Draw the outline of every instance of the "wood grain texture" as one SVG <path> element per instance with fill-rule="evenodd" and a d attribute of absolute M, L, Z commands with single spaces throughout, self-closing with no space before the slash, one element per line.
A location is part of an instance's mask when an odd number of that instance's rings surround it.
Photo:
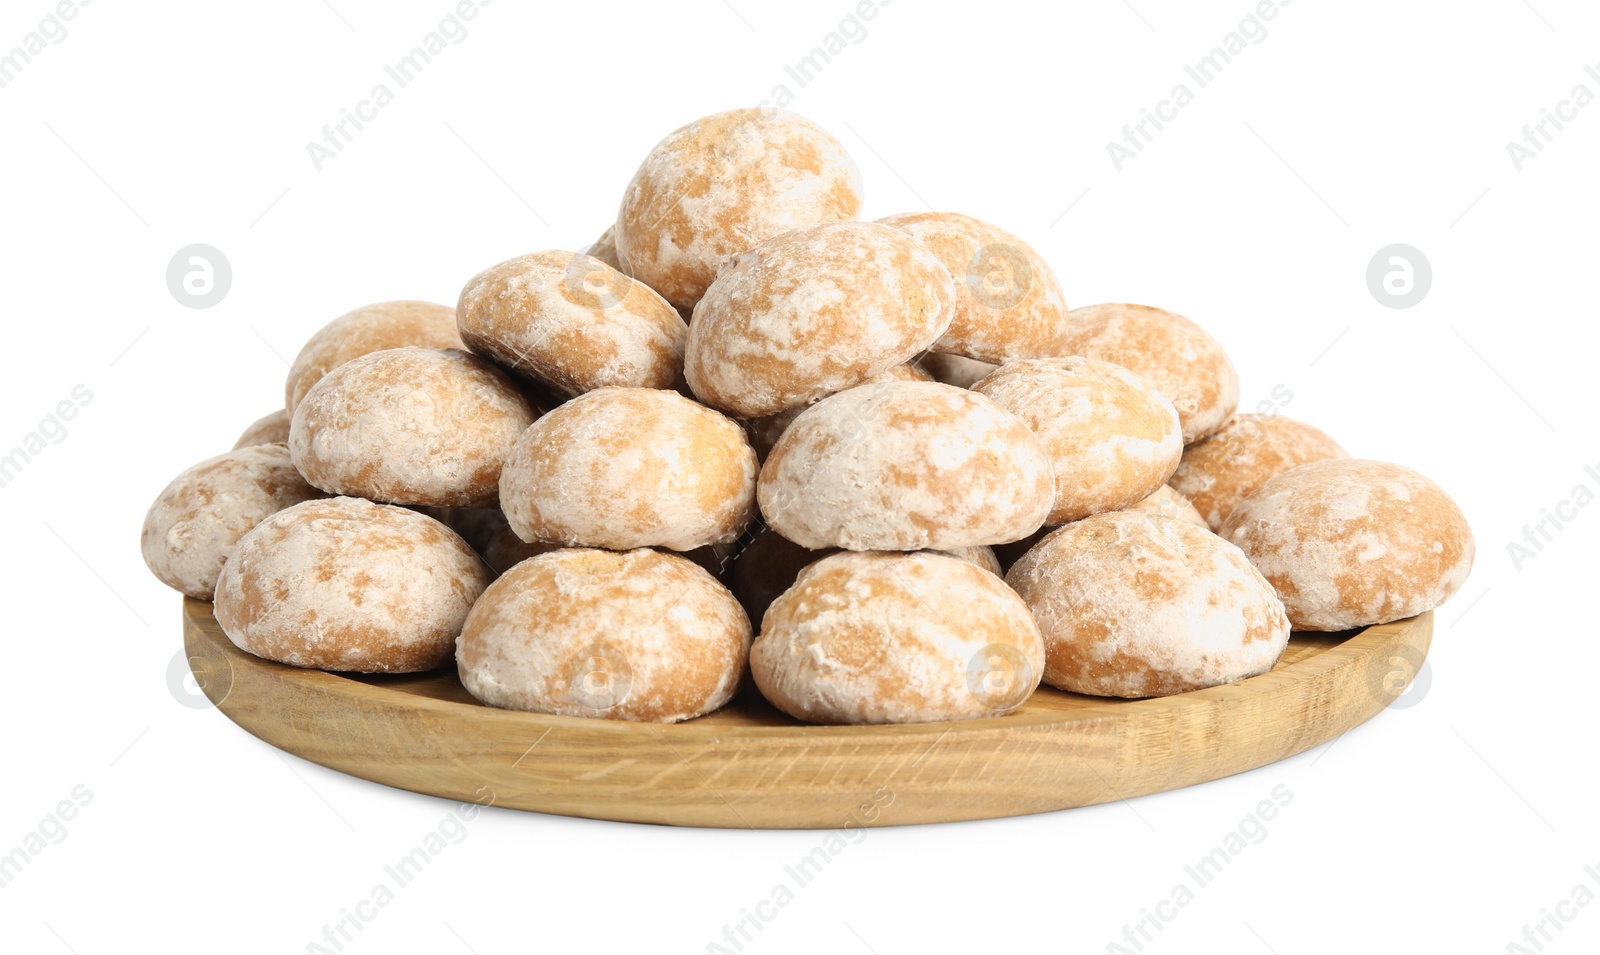
<path fill-rule="evenodd" d="M 1119 700 L 1084 697 L 1043 687 L 1018 711 L 1005 717 L 965 722 L 863 727 L 806 726 L 778 713 L 750 690 L 721 712 L 680 724 L 659 725 L 548 716 L 486 708 L 466 694 L 453 670 L 406 676 L 350 677 L 270 663 L 237 650 L 216 625 L 210 604 L 186 599 L 182 610 L 189 661 L 208 697 L 233 721 L 273 746 L 342 772 L 408 790 L 459 800 L 571 816 L 689 826 L 826 829 L 994 818 L 1090 805 L 1188 786 L 1265 765 L 1328 741 L 1374 716 L 1408 686 L 1431 644 L 1432 614 L 1347 634 L 1296 634 L 1274 671 L 1238 683 L 1159 699 Z"/>

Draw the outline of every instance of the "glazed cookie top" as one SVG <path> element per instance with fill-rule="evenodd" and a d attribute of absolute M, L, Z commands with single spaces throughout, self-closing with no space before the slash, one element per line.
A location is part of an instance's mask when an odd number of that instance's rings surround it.
<path fill-rule="evenodd" d="M 306 482 L 294 466 L 285 444 L 252 444 L 209 459 L 186 470 L 171 481 L 151 505 L 141 531 L 141 552 L 148 567 L 160 581 L 194 599 L 211 601 L 220 570 L 242 536 L 265 517 L 292 505 L 324 495 Z"/>
<path fill-rule="evenodd" d="M 1270 669 L 1288 641 L 1289 623 L 1273 590 L 1237 547 L 1192 524 L 1133 511 L 1116 511 L 1093 516 L 1053 531 L 1014 565 L 1005 579 L 1028 603 L 1046 639 L 1046 683 L 1071 691 L 1121 697 L 1159 696 L 1224 683 Z"/>
<path fill-rule="evenodd" d="M 1275 475 L 1313 461 L 1349 456 L 1337 443 L 1317 428 L 1280 415 L 1244 413 L 1234 415 L 1220 431 L 1189 446 L 1169 483 L 1194 504 L 1212 530 L 1217 530 L 1232 511 L 1247 496 Z"/>
<path fill-rule="evenodd" d="M 519 438 L 507 456 L 500 481 L 501 503 L 512 528 L 522 539 L 618 549 L 658 545 L 683 552 L 708 544 L 734 542 L 753 517 L 757 461 L 742 428 L 729 418 L 673 392 L 638 388 L 606 388 L 588 392 L 552 410 Z"/>
<path fill-rule="evenodd" d="M 786 430 L 763 466 L 758 487 L 760 508 L 770 527 L 807 548 L 839 547 L 850 550 L 941 550 L 1014 541 L 1041 526 L 1054 503 L 1056 480 L 1043 445 L 1022 420 L 982 395 L 938 383 L 892 381 L 860 386 L 829 397 L 802 413 Z"/>
<path fill-rule="evenodd" d="M 1170 402 L 1144 380 L 1121 366 L 1076 356 L 1012 361 L 970 388 L 1017 415 L 1038 435 L 1056 470 L 1056 500 L 1046 523 L 1059 524 L 1134 504 L 1164 485 L 1178 463 L 1183 447 L 1179 419 Z"/>
<path fill-rule="evenodd" d="M 743 417 L 760 417 L 807 405 L 831 393 L 855 386 L 912 359 L 942 335 L 953 315 L 954 285 L 949 273 L 929 250 L 903 231 L 875 223 L 840 221 L 783 234 L 728 261 L 697 307 L 690 327 L 685 370 L 689 386 L 702 402 Z"/>
<path fill-rule="evenodd" d="M 458 644 L 457 657 L 465 687 L 476 697 L 491 705 L 549 713 L 640 721 L 673 722 L 714 710 L 732 697 L 743 675 L 752 631 L 748 620 L 735 598 L 708 573 L 688 559 L 643 548 L 622 553 L 578 547 L 547 552 L 518 563 L 490 587 L 471 612 Z"/>
<path fill-rule="evenodd" d="M 1475 549 L 1471 530 L 1461 510 L 1442 488 L 1421 474 L 1398 465 L 1360 459 L 1330 459 L 1304 464 L 1271 478 L 1235 508 L 1218 533 L 1241 548 L 1276 589 L 1297 629 L 1337 631 L 1402 619 L 1435 608 L 1460 589 L 1471 570 Z"/>
<path fill-rule="evenodd" d="M 367 672 L 408 672 L 430 669 L 447 661 L 468 611 L 489 582 L 489 571 L 464 540 L 438 521 L 410 509 L 341 497 L 307 502 L 274 514 L 245 536 L 218 585 L 216 619 L 233 642 L 249 652 L 290 665 Z"/>
<path fill-rule="evenodd" d="M 615 226 L 614 239 L 623 270 L 654 288 L 679 308 L 692 308 L 715 277 L 721 261 L 778 234 L 823 222 L 855 218 L 861 206 L 862 184 L 857 168 L 836 138 L 799 115 L 773 109 L 745 108 L 714 114 L 690 123 L 668 135 L 650 151 L 625 190 Z"/>
<path fill-rule="evenodd" d="M 1172 402 L 1181 419 L 1185 444 L 1193 442 L 1220 429 L 1237 407 L 1240 393 L 1238 374 L 1220 344 L 1191 320 L 1163 309 L 1131 304 L 1099 304 L 1071 310 L 1065 353 L 1120 364 L 1147 380 Z"/>
<path fill-rule="evenodd" d="M 1058 282 L 1047 264 L 1030 246 L 1009 232 L 967 215 L 945 212 L 920 212 L 895 215 L 876 220 L 914 235 L 938 257 L 955 280 L 955 313 L 948 330 L 932 347 L 935 351 L 950 352 L 980 361 L 1000 363 L 1014 359 L 1063 355 L 1069 317 Z"/>
<path fill-rule="evenodd" d="M 675 309 L 655 291 L 618 271 L 596 257 L 561 251 L 545 251 L 522 256 L 493 266 L 468 281 L 460 296 L 456 314 L 462 340 L 473 350 L 568 397 L 601 387 L 675 388 L 682 384 L 682 362 L 688 330 Z"/>
<path fill-rule="evenodd" d="M 463 351 L 406 347 L 370 353 L 340 365 L 312 387 L 294 414 L 289 445 L 296 465 L 312 484 L 330 492 L 394 503 L 476 508 L 492 507 L 497 503 L 499 474 L 505 455 L 520 434 L 534 421 L 538 413 L 505 374 L 486 360 Z"/>
<path fill-rule="evenodd" d="M 359 308 L 336 319 L 315 333 L 294 359 L 286 384 L 286 410 L 292 415 L 300 401 L 315 383 L 330 371 L 349 360 L 374 351 L 409 346 L 437 348 L 464 348 L 456 328 L 455 311 L 446 305 L 407 300 L 380 303 Z"/>
<path fill-rule="evenodd" d="M 822 723 L 901 723 L 1004 715 L 1022 704 L 1037 687 L 1044 664 L 1043 643 L 1026 605 L 998 577 L 963 560 L 941 554 L 840 553 L 811 564 L 767 610 L 751 654 L 752 671 L 764 695 L 780 709 L 799 718 Z"/>

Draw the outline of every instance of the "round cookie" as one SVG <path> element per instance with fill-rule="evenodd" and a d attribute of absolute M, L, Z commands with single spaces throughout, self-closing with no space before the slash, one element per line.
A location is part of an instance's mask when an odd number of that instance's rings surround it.
<path fill-rule="evenodd" d="M 290 419 L 287 411 L 279 409 L 256 420 L 242 433 L 233 446 L 233 450 L 255 445 L 287 443 Z"/>
<path fill-rule="evenodd" d="M 739 424 L 674 392 L 635 388 L 606 388 L 588 392 L 556 408 L 523 433 L 507 456 L 500 481 L 501 504 L 512 528 L 524 540 L 623 550 L 654 545 L 680 551 L 736 540 L 755 515 L 754 492 L 758 462 Z"/>
<path fill-rule="evenodd" d="M 1123 509 L 1182 521 L 1210 530 L 1208 523 L 1191 502 L 1173 489 L 1169 484 L 1160 488 L 1144 499 Z"/>
<path fill-rule="evenodd" d="M 345 362 L 370 352 L 407 346 L 438 348 L 464 348 L 456 327 L 455 310 L 448 306 L 419 301 L 392 301 L 362 307 L 337 318 L 314 334 L 295 357 L 286 382 L 286 409 L 291 416 L 304 395 L 326 374 Z"/>
<path fill-rule="evenodd" d="M 615 230 L 614 225 L 609 225 L 603 232 L 584 252 L 588 255 L 598 259 L 610 267 L 619 271 L 625 271 L 618 256 L 614 234 Z"/>
<path fill-rule="evenodd" d="M 752 444 L 760 458 L 764 460 L 783 433 L 804 408 L 794 408 L 764 418 L 746 419 L 744 423 Z M 895 366 L 880 374 L 874 376 L 865 383 L 875 383 L 881 381 L 932 381 L 932 377 L 913 363 Z"/>
<path fill-rule="evenodd" d="M 1269 479 L 1235 508 L 1217 533 L 1242 549 L 1278 593 L 1296 630 L 1341 631 L 1400 620 L 1434 609 L 1459 590 L 1470 572 L 1476 550 L 1471 530 L 1459 507 L 1438 485 L 1415 471 L 1393 464 L 1360 459 L 1330 459 L 1304 464 Z"/>
<path fill-rule="evenodd" d="M 744 607 L 752 622 L 758 626 L 767 608 L 776 597 L 792 586 L 802 570 L 816 561 L 840 551 L 834 548 L 809 550 L 791 542 L 778 533 L 763 527 L 734 560 L 728 576 L 728 585 Z M 998 576 L 1003 573 L 993 548 L 985 546 L 974 546 L 938 552 L 967 561 Z"/>
<path fill-rule="evenodd" d="M 738 689 L 746 666 L 751 637 L 750 623 L 732 594 L 703 569 L 687 559 L 643 548 L 622 553 L 583 548 L 552 551 L 520 562 L 487 589 L 468 617 L 456 650 L 462 684 L 476 699 L 493 706 L 565 716 L 594 717 L 643 722 L 676 722 L 712 712 L 727 703 Z"/>
<path fill-rule="evenodd" d="M 296 466 L 311 484 L 335 494 L 353 495 L 391 503 L 484 509 L 496 505 L 501 464 L 516 438 L 537 418 L 537 412 L 506 374 L 485 360 L 463 351 L 405 347 L 362 355 L 332 370 L 307 393 L 293 415 L 289 445 Z"/>
<path fill-rule="evenodd" d="M 897 381 L 865 385 L 836 394 L 807 409 L 786 430 L 762 467 L 757 493 L 762 514 L 771 528 L 805 548 L 838 547 L 849 550 L 942 550 L 1015 541 L 1043 525 L 1055 498 L 1055 477 L 1043 445 L 1022 420 L 982 395 L 938 383 Z"/>
<path fill-rule="evenodd" d="M 1121 366 L 1079 357 L 1023 359 L 1011 362 L 970 388 L 1017 415 L 1039 438 L 1054 465 L 1056 496 L 1046 524 L 1060 524 L 1137 503 L 1164 485 L 1176 467 L 1184 448 L 1179 420 L 1170 402 L 1144 380 Z"/>
<path fill-rule="evenodd" d="M 934 380 L 960 388 L 967 388 L 998 370 L 999 365 L 967 358 L 957 355 L 929 352 L 915 360 L 915 364 L 930 374 Z"/>
<path fill-rule="evenodd" d="M 748 108 L 713 114 L 675 130 L 651 150 L 627 186 L 616 218 L 614 240 L 623 271 L 648 284 L 679 308 L 692 308 L 715 278 L 722 260 L 779 234 L 823 222 L 855 218 L 861 208 L 862 186 L 859 172 L 840 143 L 820 127 L 792 113 L 772 109 Z"/>
<path fill-rule="evenodd" d="M 160 493 L 147 511 L 141 534 L 141 553 L 148 568 L 164 584 L 196 600 L 211 601 L 220 571 L 242 536 L 259 522 L 284 508 L 324 495 L 307 483 L 295 468 L 284 444 L 258 444 L 245 446 L 196 464 L 173 479 Z"/>
<path fill-rule="evenodd" d="M 1195 506 L 1212 530 L 1217 530 L 1240 502 L 1270 478 L 1311 461 L 1348 457 L 1344 450 L 1327 435 L 1315 427 L 1278 415 L 1242 413 L 1234 415 L 1220 431 L 1188 446 L 1169 484 Z"/>
<path fill-rule="evenodd" d="M 1240 391 L 1238 374 L 1220 344 L 1196 324 L 1182 316 L 1158 308 L 1131 304 L 1102 304 L 1073 309 L 1063 354 L 1071 354 L 1122 365 L 1146 380 L 1171 401 L 1180 416 L 1186 445 L 1219 430 L 1238 406 Z"/>
<path fill-rule="evenodd" d="M 1043 635 L 1046 651 L 1044 682 L 1061 689 L 1090 695 L 1136 698 L 1162 696 L 1231 682 L 1269 671 L 1286 648 L 1290 623 L 1271 587 L 1237 547 L 1192 524 L 1135 511 L 1118 511 L 1095 515 L 1053 531 L 1011 568 L 1005 579 L 1030 607 Z"/>
<path fill-rule="evenodd" d="M 768 609 L 750 655 L 751 672 L 762 694 L 781 711 L 807 722 L 841 724 L 911 723 L 1001 716 L 1021 706 L 1037 687 L 1044 662 L 1044 650 L 1039 631 L 1023 602 L 996 576 L 962 560 L 942 554 L 839 553 L 811 564 Z"/>
<path fill-rule="evenodd" d="M 599 387 L 680 388 L 687 329 L 676 310 L 653 290 L 592 256 L 561 251 L 544 251 L 508 260 L 479 273 L 464 286 L 456 311 L 460 337 L 471 350 L 568 398 Z"/>
<path fill-rule="evenodd" d="M 809 404 L 824 396 L 858 385 L 914 358 L 942 335 L 953 314 L 954 284 L 948 272 L 931 252 L 901 230 L 873 223 L 839 221 L 782 234 L 727 262 L 696 308 L 689 332 L 685 370 L 688 385 L 702 402 L 742 417 L 761 417 Z"/>
<path fill-rule="evenodd" d="M 876 221 L 905 231 L 929 247 L 955 279 L 955 314 L 949 327 L 932 349 L 986 362 L 1001 363 L 1015 359 L 1063 355 L 1069 316 L 1054 273 L 1035 251 L 1015 235 L 970 216 L 945 212 L 918 212 L 889 216 Z"/>
<path fill-rule="evenodd" d="M 252 654 L 292 666 L 371 673 L 420 672 L 448 663 L 467 613 L 489 582 L 489 571 L 464 540 L 438 521 L 410 509 L 342 497 L 301 503 L 267 518 L 242 538 L 217 585 L 215 619 L 235 645 Z"/>

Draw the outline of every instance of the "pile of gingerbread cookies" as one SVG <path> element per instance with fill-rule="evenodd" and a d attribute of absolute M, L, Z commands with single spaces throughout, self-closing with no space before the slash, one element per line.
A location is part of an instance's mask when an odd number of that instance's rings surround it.
<path fill-rule="evenodd" d="M 1050 267 L 1017 236 L 964 214 L 925 212 L 861 221 L 861 176 L 840 143 L 817 125 L 783 111 L 744 109 L 713 115 L 678 129 L 652 149 L 625 190 L 615 222 L 586 253 L 544 250 L 494 265 L 466 282 L 455 307 L 407 301 L 364 306 L 329 323 L 296 356 L 282 409 L 253 424 L 231 451 L 188 468 L 160 493 L 143 524 L 142 554 L 159 580 L 212 607 L 222 629 L 241 650 L 291 666 L 371 674 L 425 671 L 454 664 L 467 691 L 488 705 L 559 715 L 670 722 L 704 715 L 751 691 L 797 719 L 825 723 L 918 722 L 1000 716 L 1019 708 L 1041 685 L 1094 696 L 1157 697 L 1240 680 L 1272 669 L 1293 630 L 1346 631 L 1430 611 L 1460 589 L 1472 563 L 1473 539 L 1459 507 L 1432 481 L 1399 465 L 1353 459 L 1321 430 L 1276 414 L 1239 413 L 1240 381 L 1223 348 L 1195 322 L 1159 308 L 1113 303 L 1069 310 Z"/>

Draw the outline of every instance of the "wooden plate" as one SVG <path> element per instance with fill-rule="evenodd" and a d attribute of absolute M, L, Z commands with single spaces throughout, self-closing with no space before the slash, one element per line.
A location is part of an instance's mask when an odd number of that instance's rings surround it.
<path fill-rule="evenodd" d="M 671 725 L 545 716 L 483 707 L 466 694 L 453 669 L 406 676 L 352 677 L 273 664 L 237 650 L 221 631 L 207 603 L 184 600 L 185 644 L 193 671 L 207 695 L 230 719 L 273 746 L 342 772 L 408 790 L 463 801 L 588 818 L 693 826 L 826 829 L 994 818 L 1090 805 L 1188 786 L 1260 767 L 1328 741 L 1374 716 L 1409 686 L 1431 643 L 1432 614 L 1345 634 L 1296 634 L 1273 672 L 1236 683 L 1166 698 L 1126 701 L 1084 697 L 1043 687 L 1014 715 L 977 721 L 887 726 L 826 727 L 801 724 L 776 711 L 753 693 L 711 716 Z"/>

